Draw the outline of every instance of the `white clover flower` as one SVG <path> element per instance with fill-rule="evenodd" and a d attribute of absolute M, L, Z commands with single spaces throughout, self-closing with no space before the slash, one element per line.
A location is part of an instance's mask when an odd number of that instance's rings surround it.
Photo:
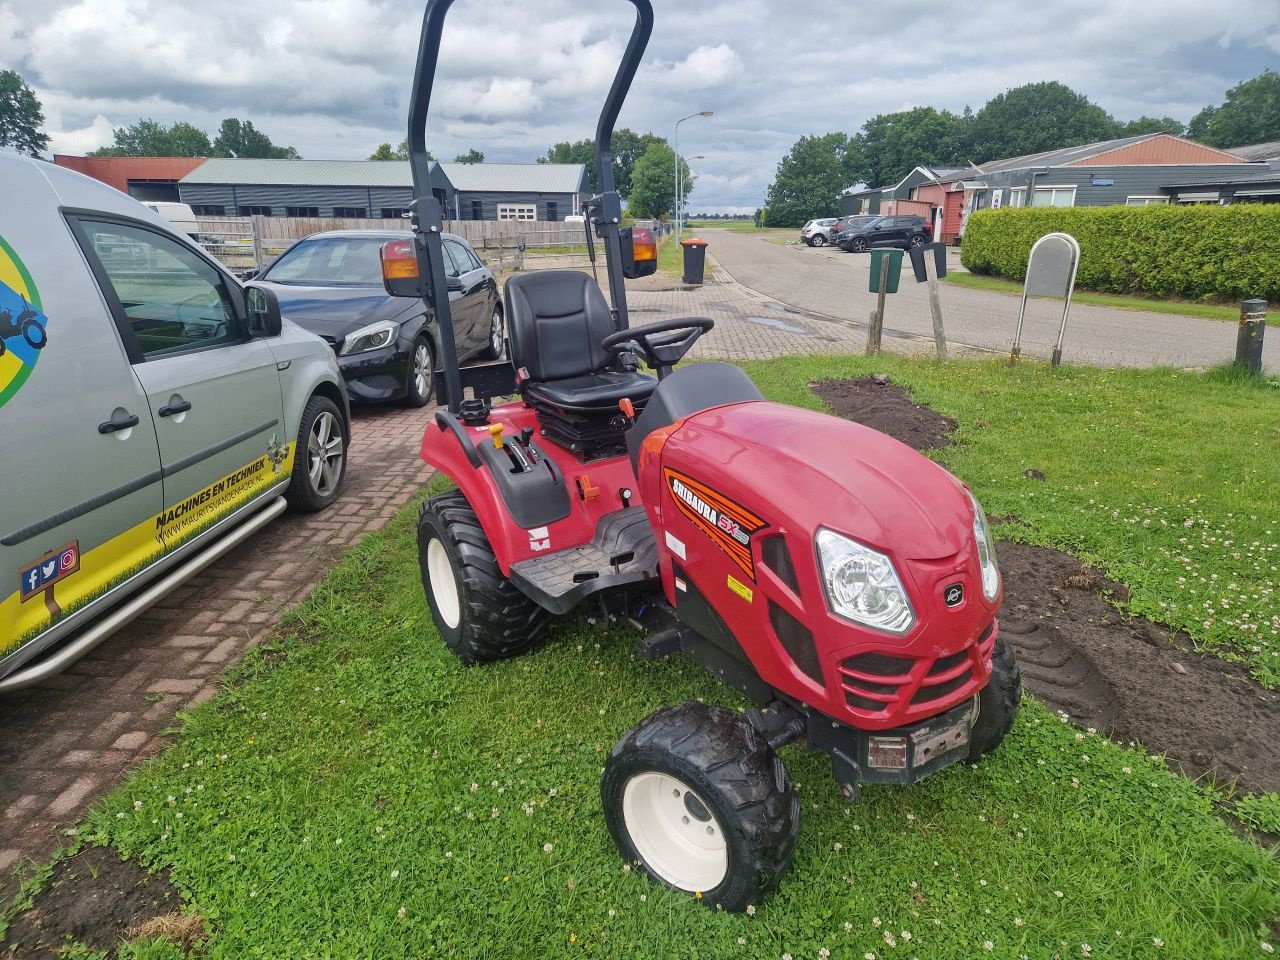
<path fill-rule="evenodd" d="M 746 941 L 745 936 L 738 936 L 737 941 L 738 945 L 745 945 Z"/>
<path fill-rule="evenodd" d="M 988 951 L 994 951 L 994 943 L 989 940 L 983 942 L 983 948 Z"/>
<path fill-rule="evenodd" d="M 746 908 L 746 912 L 748 916 L 754 916 L 756 912 L 756 908 L 754 904 L 749 904 Z"/>
<path fill-rule="evenodd" d="M 542 848 L 544 853 L 550 854 L 554 848 L 553 844 L 547 841 Z"/>
<path fill-rule="evenodd" d="M 400 875 L 400 871 L 397 869 L 393 869 L 390 874 L 392 879 L 397 879 Z"/>
<path fill-rule="evenodd" d="M 401 919 L 405 918 L 407 912 L 405 907 L 401 906 L 397 912 L 397 917 Z"/>
<path fill-rule="evenodd" d="M 844 921 L 843 927 L 846 932 L 851 932 L 853 928 L 852 922 Z"/>

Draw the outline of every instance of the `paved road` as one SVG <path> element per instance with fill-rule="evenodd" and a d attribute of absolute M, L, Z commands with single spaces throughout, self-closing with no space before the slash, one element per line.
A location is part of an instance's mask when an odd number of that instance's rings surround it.
<path fill-rule="evenodd" d="M 870 257 L 866 254 L 847 254 L 837 249 L 774 244 L 751 234 L 699 228 L 713 257 L 734 280 L 772 299 L 807 312 L 865 324 L 877 298 L 868 291 Z M 1237 333 L 1236 324 L 1195 318 L 1074 304 L 1071 309 L 1064 345 L 1064 360 L 1120 366 L 1213 366 L 1233 358 Z M 1005 353 L 1010 347 L 1016 325 L 1019 297 L 943 284 L 940 292 L 948 341 Z M 925 284 L 916 284 L 905 267 L 900 292 L 888 298 L 885 321 L 886 337 L 893 331 L 932 339 L 932 326 Z M 1058 301 L 1034 301 L 1029 305 L 1022 355 L 1049 357 L 1061 314 Z M 1280 370 L 1280 330 L 1272 330 L 1267 338 L 1263 363 L 1269 371 Z M 951 252 L 951 262 L 958 265 L 958 252 Z M 896 349 L 887 339 L 885 349 Z"/>

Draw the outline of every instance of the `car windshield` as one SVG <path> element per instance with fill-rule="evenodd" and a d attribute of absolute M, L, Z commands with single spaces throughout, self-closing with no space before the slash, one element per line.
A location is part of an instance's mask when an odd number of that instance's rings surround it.
<path fill-rule="evenodd" d="M 266 281 L 283 284 L 326 286 L 381 286 L 383 282 L 379 248 L 386 242 L 386 237 L 331 237 L 304 241 L 288 251 L 269 268 L 261 278 Z"/>

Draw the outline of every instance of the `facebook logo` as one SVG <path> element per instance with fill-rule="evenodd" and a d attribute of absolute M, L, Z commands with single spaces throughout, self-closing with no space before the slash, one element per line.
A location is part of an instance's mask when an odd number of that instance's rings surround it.
<path fill-rule="evenodd" d="M 68 575 L 77 571 L 79 567 L 78 544 L 69 544 L 58 551 L 20 570 L 21 598 L 25 600 Z"/>

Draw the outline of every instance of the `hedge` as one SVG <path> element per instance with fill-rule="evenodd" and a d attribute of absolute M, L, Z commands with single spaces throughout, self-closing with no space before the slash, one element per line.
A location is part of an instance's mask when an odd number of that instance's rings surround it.
<path fill-rule="evenodd" d="M 1238 300 L 1257 296 L 1273 302 L 1280 300 L 1280 204 L 1243 204 L 1227 206 L 1188 206 L 1029 208 L 978 211 L 967 221 L 961 252 L 962 265 L 975 274 L 994 274 L 1023 280 L 1031 247 L 1037 239 L 1055 230 L 1072 234 L 1080 244 L 1081 258 L 1077 274 L 1077 286 L 1100 291 L 1158 297 Z"/>

